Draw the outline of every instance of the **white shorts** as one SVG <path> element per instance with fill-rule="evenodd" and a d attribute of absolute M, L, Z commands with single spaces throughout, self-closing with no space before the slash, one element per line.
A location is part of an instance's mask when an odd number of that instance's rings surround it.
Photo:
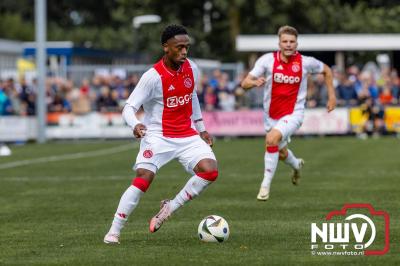
<path fill-rule="evenodd" d="M 201 139 L 199 135 L 183 138 L 167 138 L 162 136 L 148 135 L 141 140 L 140 146 L 140 150 L 137 156 L 135 165 L 134 165 L 133 169 L 143 168 L 151 171 L 155 173 L 163 166 L 175 158 L 182 164 L 186 171 L 193 174 L 193 169 L 199 161 L 206 158 L 216 160 L 215 156 L 210 146 L 205 141 Z"/>
<path fill-rule="evenodd" d="M 278 130 L 282 135 L 282 139 L 280 143 L 279 144 L 279 149 L 280 149 L 286 146 L 290 141 L 290 136 L 294 134 L 301 126 L 303 122 L 304 117 L 305 116 L 301 113 L 297 114 L 292 114 L 284 116 L 281 118 L 277 120 L 271 118 L 266 116 L 264 118 L 264 122 L 265 130 L 268 132 L 273 128 Z"/>

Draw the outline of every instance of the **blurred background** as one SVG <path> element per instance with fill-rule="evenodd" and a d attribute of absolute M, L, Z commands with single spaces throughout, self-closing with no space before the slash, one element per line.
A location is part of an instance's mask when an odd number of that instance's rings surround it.
<path fill-rule="evenodd" d="M 309 76 L 306 119 L 298 134 L 315 135 L 355 135 L 362 139 L 400 132 L 399 86 L 400 52 L 400 1 L 382 1 L 296 0 L 278 1 L 240 0 L 229 1 L 215 0 L 166 2 L 158 0 L 142 0 L 82 1 L 72 0 L 44 1 L 45 43 L 44 100 L 39 102 L 38 63 L 36 56 L 35 5 L 40 0 L 2 0 L 0 4 L 0 142 L 9 142 L 35 140 L 42 134 L 42 141 L 48 139 L 103 138 L 126 138 L 131 136 L 120 115 L 125 100 L 134 89 L 142 73 L 161 57 L 160 33 L 166 25 L 173 23 L 185 25 L 190 33 L 192 45 L 188 55 L 199 64 L 202 73 L 201 84 L 197 90 L 208 130 L 216 136 L 264 136 L 262 121 L 262 88 L 256 88 L 246 93 L 238 85 L 260 55 L 277 49 L 276 33 L 279 27 L 286 24 L 296 27 L 300 33 L 299 49 L 303 54 L 314 56 L 332 67 L 339 108 L 328 116 L 323 108 L 328 98 L 322 75 Z M 42 106 L 46 127 L 44 131 L 37 130 L 38 126 L 38 105 Z"/>

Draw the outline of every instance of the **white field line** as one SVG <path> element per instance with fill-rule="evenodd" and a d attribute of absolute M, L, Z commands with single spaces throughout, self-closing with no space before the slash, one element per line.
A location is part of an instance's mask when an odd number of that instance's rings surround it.
<path fill-rule="evenodd" d="M 132 149 L 136 146 L 130 145 L 122 145 L 116 147 L 86 152 L 73 153 L 71 154 L 57 155 L 32 159 L 23 160 L 0 164 L 0 169 L 6 169 L 35 164 L 36 164 L 61 161 L 92 157 L 107 155 L 118 153 Z"/>
<path fill-rule="evenodd" d="M 32 181 L 52 181 L 56 182 L 63 181 L 85 181 L 92 180 L 90 181 L 107 180 L 129 180 L 130 176 L 128 175 L 121 176 L 115 175 L 111 175 L 109 176 L 40 176 L 34 177 L 24 176 L 8 177 L 0 178 L 1 181 L 25 182 Z"/>
<path fill-rule="evenodd" d="M 1 177 L 0 181 L 25 182 L 30 181 L 52 181 L 56 182 L 63 181 L 85 181 L 89 180 L 93 181 L 104 180 L 126 180 L 130 178 L 128 173 L 127 175 L 111 175 L 107 176 L 91 175 L 77 176 L 73 175 L 63 176 L 34 176 L 36 177 L 28 176 L 9 176 Z M 354 173 L 350 173 L 345 170 L 341 171 L 330 171 L 329 174 L 318 171 L 307 171 L 308 174 L 324 176 L 328 175 L 331 177 L 354 178 L 357 179 L 365 179 L 365 177 L 379 177 L 383 175 L 390 176 L 400 176 L 400 171 L 394 170 L 369 171 L 360 176 L 360 174 Z M 316 183 L 308 184 L 309 187 L 320 186 L 322 182 L 323 184 L 330 183 L 340 186 L 343 184 L 335 184 L 334 180 L 330 179 L 321 179 Z M 224 173 L 225 178 L 242 176 L 242 175 L 235 173 Z M 178 177 L 172 177 L 175 178 L 180 178 Z"/>

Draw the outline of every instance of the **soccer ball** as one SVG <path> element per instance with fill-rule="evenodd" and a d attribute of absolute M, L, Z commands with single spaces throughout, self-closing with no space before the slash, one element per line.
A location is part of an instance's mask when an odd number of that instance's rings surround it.
<path fill-rule="evenodd" d="M 211 215 L 206 217 L 200 222 L 198 229 L 198 235 L 201 241 L 208 242 L 222 242 L 227 240 L 229 236 L 230 230 L 229 232 L 229 227 L 227 221 L 223 218 L 219 216 L 215 215 Z"/>

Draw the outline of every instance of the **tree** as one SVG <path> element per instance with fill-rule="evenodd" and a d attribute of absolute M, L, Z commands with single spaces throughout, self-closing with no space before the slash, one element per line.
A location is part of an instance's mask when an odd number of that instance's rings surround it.
<path fill-rule="evenodd" d="M 235 39 L 238 34 L 274 34 L 281 25 L 287 24 L 295 26 L 302 33 L 397 33 L 400 29 L 400 2 L 393 0 L 370 0 L 366 1 L 358 0 L 347 1 L 341 0 L 283 0 L 278 2 L 270 0 L 215 0 L 189 1 L 179 0 L 168 3 L 164 0 L 112 0 L 108 1 L 90 0 L 59 0 L 57 1 L 48 1 L 48 39 L 55 41 L 71 40 L 77 45 L 133 53 L 134 42 L 139 41 L 138 50 L 152 55 L 153 59 L 161 55 L 159 36 L 163 28 L 170 23 L 177 23 L 185 25 L 189 30 L 194 43 L 191 49 L 191 56 L 198 57 L 212 58 L 222 60 L 235 60 L 240 56 L 235 51 Z M 1 0 L 0 5 L 0 38 L 7 38 L 25 41 L 32 41 L 34 37 L 34 0 Z M 158 24 L 143 24 L 135 37 L 132 27 L 132 17 L 145 14 L 156 14 L 162 16 L 162 22 Z"/>

